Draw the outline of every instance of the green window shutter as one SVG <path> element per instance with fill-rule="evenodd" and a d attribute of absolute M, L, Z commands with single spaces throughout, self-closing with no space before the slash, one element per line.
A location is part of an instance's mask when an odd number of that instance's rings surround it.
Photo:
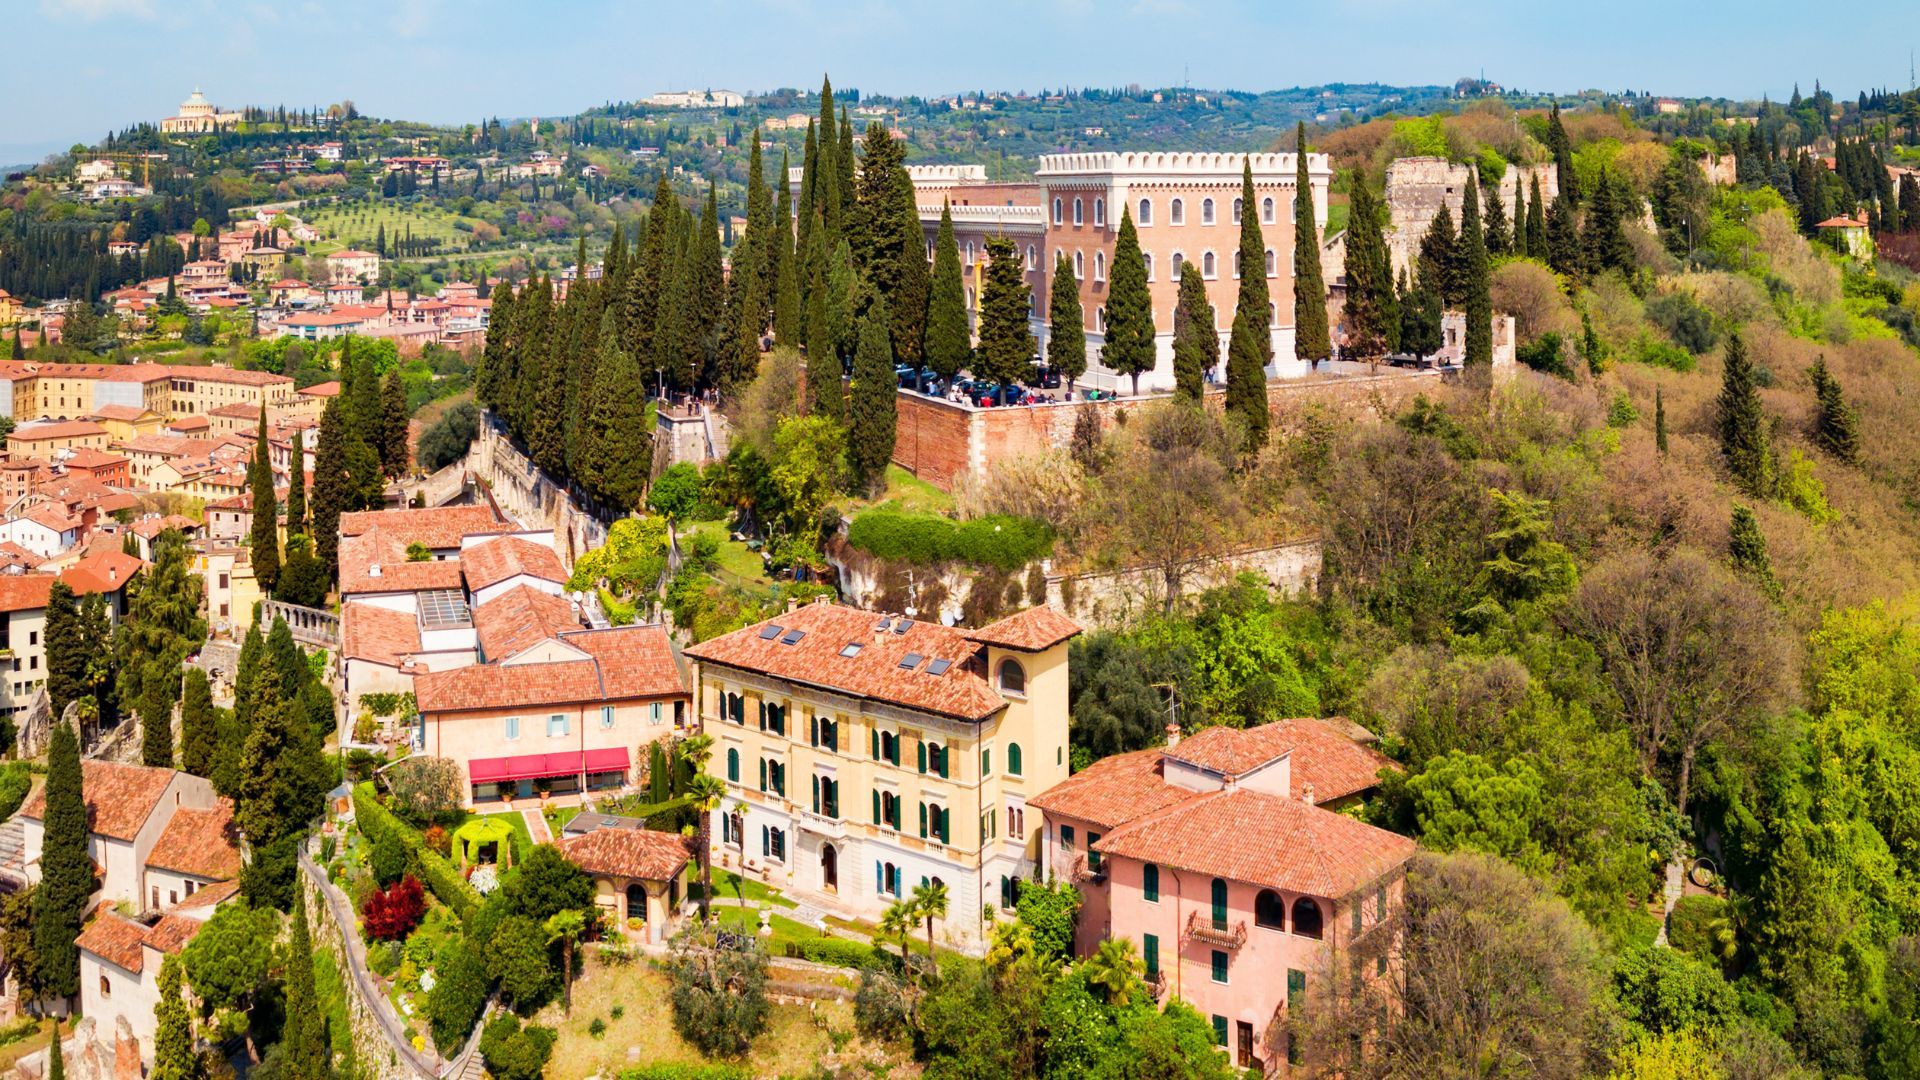
<path fill-rule="evenodd" d="M 928 749 L 927 745 L 924 741 L 920 741 L 917 745 L 918 772 L 924 775 L 928 770 Z"/>
<path fill-rule="evenodd" d="M 1211 919 L 1217 925 L 1224 925 L 1227 917 L 1227 885 L 1223 879 L 1215 878 L 1212 883 L 1211 892 Z"/>
<path fill-rule="evenodd" d="M 918 804 L 919 822 L 919 836 L 924 840 L 928 834 L 928 821 L 927 804 L 923 802 Z"/>
<path fill-rule="evenodd" d="M 737 783 L 739 779 L 739 757 L 738 750 L 730 747 L 727 752 L 727 777 L 729 781 Z"/>
<path fill-rule="evenodd" d="M 1159 940 L 1156 934 L 1144 934 L 1142 942 L 1142 952 L 1146 977 L 1150 979 L 1156 976 L 1159 971 Z"/>
<path fill-rule="evenodd" d="M 1089 868 L 1096 870 L 1100 867 L 1102 859 L 1101 854 L 1095 850 L 1094 846 L 1101 837 L 1101 834 L 1089 831 L 1086 836 L 1086 843 Z"/>
<path fill-rule="evenodd" d="M 1223 984 L 1228 982 L 1228 954 L 1222 950 L 1211 950 L 1211 973 L 1212 981 Z"/>
<path fill-rule="evenodd" d="M 1157 864 L 1148 863 L 1143 866 L 1143 889 L 1144 899 L 1150 902 L 1159 902 L 1159 872 Z"/>
<path fill-rule="evenodd" d="M 759 760 L 759 790 L 763 792 L 767 791 L 768 777 L 767 761 L 763 758 Z"/>
<path fill-rule="evenodd" d="M 1022 775 L 1022 759 L 1020 746 L 1016 743 L 1009 746 L 1008 757 L 1008 770 L 1010 775 L 1017 776 Z"/>
<path fill-rule="evenodd" d="M 1224 1047 L 1228 1044 L 1228 1020 L 1223 1016 L 1217 1014 L 1211 1017 L 1216 1045 Z"/>
<path fill-rule="evenodd" d="M 816 814 L 820 813 L 821 799 L 821 790 L 820 779 L 817 775 L 812 777 L 810 785 L 812 800 L 812 812 Z"/>
<path fill-rule="evenodd" d="M 759 729 L 763 731 L 767 730 L 767 705 L 763 700 L 757 703 L 757 719 Z"/>
<path fill-rule="evenodd" d="M 877 729 L 870 732 L 872 740 L 872 757 L 877 760 L 880 758 L 880 737 Z"/>
<path fill-rule="evenodd" d="M 872 792 L 872 808 L 873 820 L 876 825 L 881 824 L 882 820 L 882 811 L 881 796 L 877 789 Z"/>

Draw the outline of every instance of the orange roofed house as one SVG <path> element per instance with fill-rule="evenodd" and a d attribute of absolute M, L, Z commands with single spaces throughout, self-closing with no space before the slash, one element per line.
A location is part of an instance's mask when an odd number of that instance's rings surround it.
<path fill-rule="evenodd" d="M 1287 1069 L 1286 1009 L 1304 995 L 1309 980 L 1324 977 L 1338 949 L 1363 976 L 1384 974 L 1391 950 L 1389 912 L 1397 907 L 1413 841 L 1330 809 L 1373 788 L 1388 759 L 1362 742 L 1343 720 L 1282 720 L 1246 730 L 1214 726 L 1183 740 L 1170 728 L 1168 746 L 1106 757 L 1031 801 L 1043 815 L 1044 875 L 1074 882 L 1085 901 L 1076 928 L 1076 953 L 1089 955 L 1105 937 L 1132 941 L 1156 996 L 1177 995 L 1211 1019 L 1216 1039 L 1239 1068 Z"/>
<path fill-rule="evenodd" d="M 1037 607 L 972 631 L 818 601 L 687 649 L 701 724 L 716 739 L 711 767 L 729 789 L 712 831 L 715 860 L 848 915 L 873 919 L 920 883 L 942 882 L 952 900 L 943 933 L 954 946 L 978 950 L 986 936 L 982 906 L 1012 895 L 1008 882 L 1035 872 L 1040 821 L 1027 816 L 1027 800 L 1067 777 L 1068 643 L 1081 627 L 1049 608 Z"/>

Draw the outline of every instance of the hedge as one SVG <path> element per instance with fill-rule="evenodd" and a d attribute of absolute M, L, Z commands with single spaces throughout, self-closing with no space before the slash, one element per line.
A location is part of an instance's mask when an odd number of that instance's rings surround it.
<path fill-rule="evenodd" d="M 670 1063 L 648 1065 L 622 1071 L 618 1075 L 618 1080 L 751 1080 L 752 1073 L 744 1067 L 724 1064 L 690 1064 Z"/>
<path fill-rule="evenodd" d="M 12 816 L 24 802 L 30 792 L 32 784 L 32 774 L 26 762 L 11 762 L 0 769 L 0 820 Z"/>
<path fill-rule="evenodd" d="M 873 946 L 849 939 L 820 937 L 807 939 L 800 943 L 800 953 L 802 958 L 811 962 L 856 969 L 863 967 L 873 954 Z"/>
<path fill-rule="evenodd" d="M 848 542 L 857 549 L 883 559 L 923 566 L 947 562 L 989 565 L 1011 572 L 1051 553 L 1054 538 L 1051 529 L 1042 521 L 1009 515 L 992 515 L 962 522 L 931 514 L 912 514 L 889 510 L 870 510 L 855 516 L 849 526 Z"/>
<path fill-rule="evenodd" d="M 364 781 L 354 786 L 353 799 L 357 826 L 371 843 L 396 842 L 408 852 L 416 874 L 432 893 L 464 921 L 480 906 L 481 898 L 452 863 L 426 845 L 423 837 L 380 803 L 371 781 Z"/>

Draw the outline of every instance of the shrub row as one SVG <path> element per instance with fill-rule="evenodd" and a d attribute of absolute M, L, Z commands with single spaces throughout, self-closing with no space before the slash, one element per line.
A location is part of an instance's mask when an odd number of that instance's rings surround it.
<path fill-rule="evenodd" d="M 912 514 L 889 510 L 871 510 L 853 517 L 847 538 L 852 547 L 884 559 L 924 566 L 947 562 L 989 565 L 1011 572 L 1051 553 L 1054 538 L 1051 529 L 1041 521 L 1009 515 L 992 515 L 960 523 L 934 514 Z"/>
<path fill-rule="evenodd" d="M 698 1064 L 668 1063 L 648 1065 L 622 1071 L 618 1075 L 619 1080 L 750 1080 L 752 1074 L 744 1067 L 726 1064 Z"/>
<path fill-rule="evenodd" d="M 372 844 L 397 843 L 408 852 L 414 873 L 436 896 L 464 921 L 478 908 L 481 898 L 450 861 L 428 847 L 421 835 L 380 803 L 371 781 L 364 781 L 354 786 L 353 797 L 357 826 Z"/>
<path fill-rule="evenodd" d="M 862 968 L 872 956 L 874 947 L 851 939 L 821 937 L 807 939 L 799 944 L 800 957 L 811 962 L 856 969 Z"/>

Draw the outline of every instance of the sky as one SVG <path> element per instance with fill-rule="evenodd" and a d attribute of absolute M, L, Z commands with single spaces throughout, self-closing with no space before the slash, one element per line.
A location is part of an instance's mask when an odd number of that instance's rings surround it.
<path fill-rule="evenodd" d="M 950 0 L 678 0 L 669 3 L 580 0 L 5 0 L 11 41 L 0 66 L 0 160 L 24 160 L 140 121 L 164 118 L 196 85 L 221 106 L 324 104 L 351 98 L 363 113 L 439 122 L 565 114 L 666 89 L 816 87 L 824 71 L 839 85 L 892 95 L 1137 84 L 1261 90 L 1334 82 L 1443 83 L 1479 73 L 1510 87 L 1538 90 L 1631 89 L 1674 95 L 1785 98 L 1797 80 L 1809 92 L 1815 79 L 1844 96 L 1872 87 L 1907 88 L 1920 25 L 1910 0 L 1855 0 L 1844 12 L 1799 0 L 1615 0 L 1606 4 L 1500 0 Z"/>

